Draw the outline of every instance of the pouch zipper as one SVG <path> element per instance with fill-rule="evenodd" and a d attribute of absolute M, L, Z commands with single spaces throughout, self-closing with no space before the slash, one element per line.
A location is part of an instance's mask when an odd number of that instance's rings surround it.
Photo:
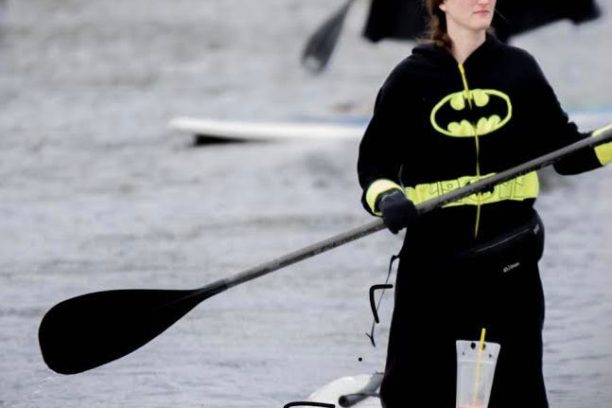
<path fill-rule="evenodd" d="M 538 227 L 528 226 L 530 227 L 525 227 L 501 240 L 489 245 L 473 250 L 473 253 L 476 254 L 485 251 L 490 250 L 490 249 L 503 244 L 525 233 L 530 231 L 536 234 L 535 228 Z"/>

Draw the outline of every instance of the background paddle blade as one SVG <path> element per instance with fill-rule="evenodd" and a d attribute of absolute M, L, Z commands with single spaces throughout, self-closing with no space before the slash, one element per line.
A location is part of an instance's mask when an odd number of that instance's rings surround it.
<path fill-rule="evenodd" d="M 50 309 L 44 317 L 39 328 L 39 341 L 44 361 L 52 370 L 62 374 L 75 374 L 97 367 L 126 355 L 139 348 L 160 334 L 202 301 L 218 292 L 198 290 L 146 290 L 117 290 L 91 293 L 63 301 Z"/>
<path fill-rule="evenodd" d="M 321 73 L 326 66 L 335 47 L 344 23 L 345 18 L 351 5 L 354 0 L 348 0 L 338 11 L 322 24 L 320 28 L 310 37 L 302 54 L 302 64 L 310 71 L 314 73 Z"/>

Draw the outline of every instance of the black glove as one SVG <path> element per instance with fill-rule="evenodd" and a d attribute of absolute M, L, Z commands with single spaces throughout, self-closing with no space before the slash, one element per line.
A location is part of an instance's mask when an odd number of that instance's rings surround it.
<path fill-rule="evenodd" d="M 392 233 L 396 234 L 402 229 L 408 226 L 414 222 L 418 216 L 418 212 L 415 206 L 405 195 L 401 190 L 393 190 L 382 195 L 378 202 L 378 209 L 382 211 L 382 215 L 384 224 Z"/>

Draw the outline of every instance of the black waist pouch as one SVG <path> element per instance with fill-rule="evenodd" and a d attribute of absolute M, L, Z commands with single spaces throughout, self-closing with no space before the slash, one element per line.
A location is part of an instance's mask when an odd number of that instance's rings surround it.
<path fill-rule="evenodd" d="M 524 262 L 537 262 L 543 256 L 544 242 L 544 227 L 539 215 L 535 212 L 529 221 L 524 223 L 518 227 L 454 254 L 453 263 L 457 262 L 468 268 L 489 273 L 506 273 L 518 268 Z"/>

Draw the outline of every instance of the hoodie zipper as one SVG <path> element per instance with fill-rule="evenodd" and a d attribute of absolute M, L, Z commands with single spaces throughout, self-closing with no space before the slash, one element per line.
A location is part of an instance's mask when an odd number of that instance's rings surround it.
<path fill-rule="evenodd" d="M 461 75 L 464 91 L 466 101 L 467 100 L 470 110 L 474 109 L 473 108 L 472 99 L 472 95 L 470 91 L 466 76 L 465 69 L 462 63 L 459 63 L 458 66 Z M 470 122 L 473 129 L 475 143 L 476 163 L 476 173 L 477 177 L 481 177 L 480 164 L 480 150 L 479 135 L 477 130 L 477 126 L 472 122 Z M 478 235 L 480 223 L 481 211 L 481 193 L 476 193 L 477 208 L 476 209 L 476 217 L 474 229 L 474 238 L 476 239 Z"/>

